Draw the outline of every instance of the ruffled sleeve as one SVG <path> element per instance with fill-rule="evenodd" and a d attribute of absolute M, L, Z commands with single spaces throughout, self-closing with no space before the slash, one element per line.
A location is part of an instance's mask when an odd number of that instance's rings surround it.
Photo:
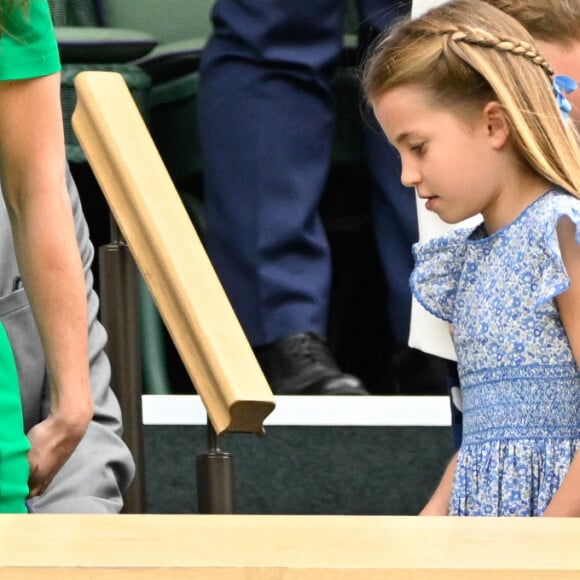
<path fill-rule="evenodd" d="M 544 218 L 539 222 L 544 224 L 545 229 L 541 241 L 540 250 L 545 254 L 540 261 L 540 274 L 538 282 L 538 300 L 535 307 L 540 311 L 555 313 L 552 301 L 557 296 L 565 291 L 570 286 L 570 280 L 563 261 L 557 234 L 557 227 L 559 220 L 563 217 L 567 217 L 576 225 L 576 240 L 580 245 L 580 200 L 568 194 L 554 195 L 544 209 Z"/>
<path fill-rule="evenodd" d="M 411 290 L 418 302 L 429 312 L 435 316 L 451 323 L 452 320 L 458 283 L 463 269 L 466 251 L 466 240 L 473 230 L 472 228 L 460 228 L 445 236 L 436 238 L 423 243 L 416 243 L 413 247 L 413 253 L 415 260 L 415 266 L 410 279 Z"/>

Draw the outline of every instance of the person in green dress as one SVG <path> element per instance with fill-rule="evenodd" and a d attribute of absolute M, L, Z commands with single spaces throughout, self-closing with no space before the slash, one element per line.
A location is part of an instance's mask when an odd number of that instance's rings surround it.
<path fill-rule="evenodd" d="M 18 264 L 24 287 L 30 301 L 46 358 L 51 387 L 51 411 L 47 418 L 32 428 L 26 437 L 23 426 L 21 404 L 13 355 L 6 332 L 0 327 L 0 512 L 26 512 L 26 497 L 40 494 L 67 460 L 85 433 L 93 411 L 89 382 L 87 335 L 87 304 L 82 266 L 75 235 L 71 208 L 65 182 L 65 148 L 60 97 L 60 62 L 47 0 L 0 0 L 0 171 L 3 194 L 8 210 Z"/>

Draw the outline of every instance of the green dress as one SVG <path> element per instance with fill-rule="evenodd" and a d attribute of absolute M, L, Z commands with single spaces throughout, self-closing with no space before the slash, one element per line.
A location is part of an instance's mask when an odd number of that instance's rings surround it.
<path fill-rule="evenodd" d="M 26 498 L 28 494 L 28 480 L 29 468 L 27 458 L 29 443 L 24 433 L 21 398 L 16 364 L 7 334 L 0 320 L 0 513 L 11 513 L 26 512 Z M 60 62 L 47 0 L 30 0 L 23 9 L 15 8 L 8 15 L 4 24 L 4 30 L 0 39 L 0 81 L 17 80 L 44 76 L 60 71 Z M 0 0 L 3 6 L 8 3 L 4 0 Z"/>

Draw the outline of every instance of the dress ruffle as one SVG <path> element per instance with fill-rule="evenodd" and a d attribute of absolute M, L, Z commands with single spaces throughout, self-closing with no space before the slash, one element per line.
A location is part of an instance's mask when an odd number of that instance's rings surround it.
<path fill-rule="evenodd" d="M 570 195 L 551 196 L 549 203 L 544 204 L 543 211 L 547 214 L 545 221 L 548 225 L 543 239 L 546 256 L 543 269 L 540 274 L 537 308 L 539 312 L 557 314 L 551 302 L 551 300 L 566 290 L 570 286 L 570 281 L 562 257 L 557 232 L 557 225 L 561 218 L 567 217 L 576 225 L 576 240 L 580 245 L 580 200 Z"/>
<path fill-rule="evenodd" d="M 452 322 L 457 286 L 462 273 L 466 252 L 466 242 L 473 230 L 472 228 L 459 228 L 450 234 L 421 243 L 414 244 L 413 253 L 415 260 L 415 266 L 410 279 L 411 291 L 419 303 L 431 314 L 448 322 Z"/>

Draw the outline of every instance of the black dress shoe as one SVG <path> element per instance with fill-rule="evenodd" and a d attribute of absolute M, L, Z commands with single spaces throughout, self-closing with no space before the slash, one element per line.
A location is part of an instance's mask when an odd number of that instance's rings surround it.
<path fill-rule="evenodd" d="M 324 340 L 317 333 L 307 332 L 288 337 L 261 347 L 254 348 L 254 352 L 271 387 L 273 392 L 280 395 L 369 395 L 359 379 L 351 375 L 343 373 L 338 366 Z"/>
<path fill-rule="evenodd" d="M 428 395 L 441 394 L 448 394 L 448 361 L 430 354 L 405 346 L 397 349 L 393 352 L 391 359 L 392 375 L 391 379 L 393 388 L 397 392 L 405 394 L 424 394 Z"/>

